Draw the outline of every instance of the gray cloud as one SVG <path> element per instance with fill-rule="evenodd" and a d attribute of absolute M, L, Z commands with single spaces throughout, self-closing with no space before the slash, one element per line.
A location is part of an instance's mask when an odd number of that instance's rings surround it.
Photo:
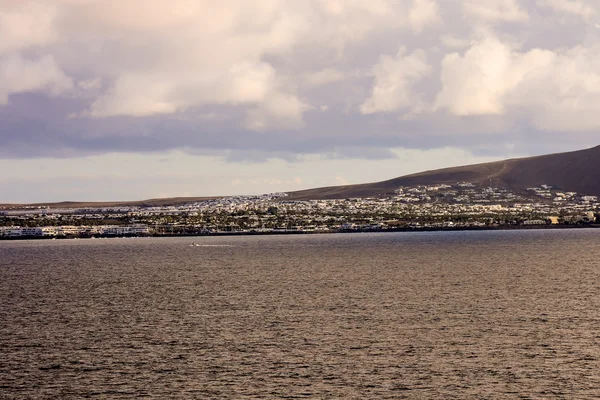
<path fill-rule="evenodd" d="M 375 159 L 393 157 L 388 148 L 428 149 L 455 146 L 483 155 L 501 155 L 516 147 L 522 154 L 595 145 L 600 121 L 600 6 L 593 0 L 495 0 L 491 1 L 375 0 L 285 2 L 276 0 L 232 1 L 216 8 L 208 1 L 99 1 L 40 0 L 23 3 L 0 0 L 0 158 L 70 157 L 113 152 L 160 152 L 179 148 L 190 153 L 218 155 L 232 162 L 255 162 L 276 158 L 297 162 L 303 155 L 320 154 L 325 157 Z M 25 22 L 36 29 L 23 30 Z"/>

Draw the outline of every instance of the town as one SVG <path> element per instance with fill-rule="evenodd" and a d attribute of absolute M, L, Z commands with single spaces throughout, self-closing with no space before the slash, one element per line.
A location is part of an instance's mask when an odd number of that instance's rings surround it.
<path fill-rule="evenodd" d="M 399 187 L 394 194 L 380 197 L 298 201 L 289 199 L 286 193 L 275 193 L 262 195 L 225 197 L 176 206 L 154 207 L 120 207 L 64 209 L 52 209 L 44 206 L 0 209 L 0 239 L 45 238 L 79 238 L 196 235 L 241 234 L 309 233 L 368 231 L 486 229 L 512 229 L 593 226 L 599 217 L 600 205 L 597 197 L 561 190 L 550 185 L 529 188 L 521 193 L 514 193 L 505 189 L 493 187 L 480 187 L 468 182 L 459 182 L 452 184 L 446 184 Z"/>

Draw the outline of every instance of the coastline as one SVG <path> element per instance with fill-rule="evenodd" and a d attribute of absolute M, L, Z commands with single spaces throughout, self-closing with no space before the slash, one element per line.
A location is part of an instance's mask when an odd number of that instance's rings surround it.
<path fill-rule="evenodd" d="M 593 229 L 600 228 L 600 224 L 551 224 L 547 225 L 509 225 L 487 226 L 447 227 L 407 227 L 383 229 L 342 229 L 330 231 L 278 230 L 280 231 L 226 231 L 199 233 L 168 233 L 137 235 L 105 235 L 83 236 L 32 236 L 0 237 L 0 241 L 39 240 L 64 240 L 87 239 L 128 238 L 139 238 L 182 237 L 232 236 L 261 236 L 284 235 L 303 235 L 326 234 L 355 233 L 381 233 L 404 232 L 443 232 L 466 231 L 490 231 L 537 230 Z"/>

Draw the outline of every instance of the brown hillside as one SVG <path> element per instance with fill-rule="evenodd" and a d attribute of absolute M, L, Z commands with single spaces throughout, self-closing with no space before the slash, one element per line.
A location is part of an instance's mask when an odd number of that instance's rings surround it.
<path fill-rule="evenodd" d="M 319 188 L 290 192 L 286 200 L 331 199 L 384 196 L 392 193 L 400 186 L 424 185 L 444 183 L 454 183 L 464 181 L 473 183 L 479 186 L 493 186 L 509 189 L 517 193 L 524 192 L 527 188 L 544 184 L 551 185 L 566 191 L 573 191 L 584 194 L 600 196 L 600 145 L 593 148 L 570 152 L 515 159 L 427 171 L 374 183 Z M 177 198 L 154 199 L 126 202 L 77 202 L 43 203 L 22 205 L 12 204 L 0 204 L 0 209 L 8 209 L 49 206 L 51 208 L 96 208 L 122 206 L 160 206 L 177 205 L 217 198 L 219 197 L 181 197 Z"/>
<path fill-rule="evenodd" d="M 177 197 L 173 198 L 168 198 L 150 199 L 137 201 L 107 202 L 79 202 L 69 201 L 50 203 L 20 204 L 0 204 L 0 209 L 15 209 L 37 207 L 49 207 L 52 209 L 85 208 L 125 207 L 132 206 L 152 207 L 167 206 L 175 206 L 190 203 L 219 198 L 220 197 Z"/>
<path fill-rule="evenodd" d="M 424 185 L 465 181 L 473 183 L 479 186 L 492 186 L 506 188 L 518 193 L 524 191 L 529 187 L 547 184 L 568 191 L 574 191 L 585 194 L 600 196 L 600 145 L 593 148 L 570 152 L 507 160 L 421 172 L 375 183 L 329 187 L 290 192 L 286 200 L 333 199 L 359 197 L 374 197 L 390 194 L 400 186 Z"/>

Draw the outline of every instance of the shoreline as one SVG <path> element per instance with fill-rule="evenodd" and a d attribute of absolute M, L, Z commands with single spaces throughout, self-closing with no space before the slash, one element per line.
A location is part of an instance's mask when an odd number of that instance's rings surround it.
<path fill-rule="evenodd" d="M 86 239 L 127 238 L 149 238 L 172 237 L 201 237 L 224 236 L 261 236 L 284 235 L 303 235 L 326 234 L 355 233 L 381 233 L 404 232 L 443 232 L 466 231 L 491 231 L 536 230 L 592 229 L 600 228 L 600 224 L 557 224 L 553 225 L 531 225 L 527 226 L 519 225 L 505 225 L 477 227 L 408 227 L 384 229 L 355 229 L 328 231 L 311 231 L 293 230 L 261 232 L 255 231 L 248 231 L 244 232 L 238 231 L 227 232 L 227 231 L 204 233 L 173 233 L 138 235 L 105 235 L 83 236 L 29 236 L 7 237 L 0 237 L 0 241 L 37 240 L 63 240 Z"/>

